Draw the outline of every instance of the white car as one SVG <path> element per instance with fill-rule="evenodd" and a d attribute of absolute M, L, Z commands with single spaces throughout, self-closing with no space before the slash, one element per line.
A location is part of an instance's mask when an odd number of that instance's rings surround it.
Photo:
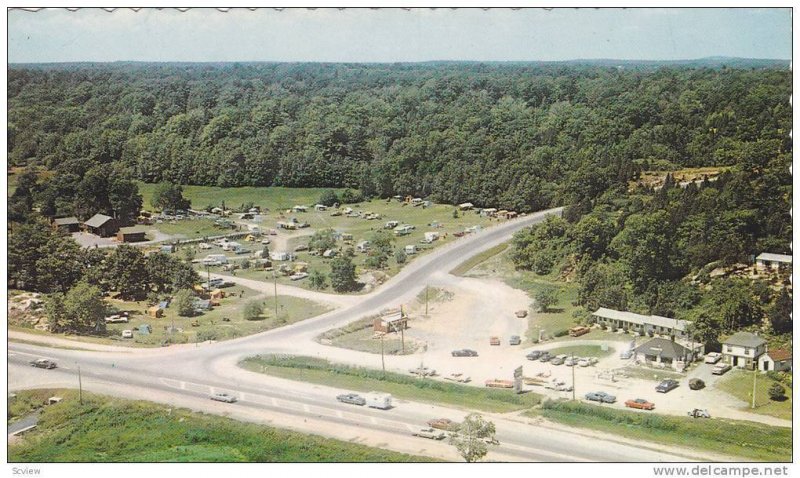
<path fill-rule="evenodd" d="M 133 338 L 133 331 L 129 329 L 125 329 L 127 330 L 123 330 L 121 334 L 122 338 L 129 339 Z"/>
<path fill-rule="evenodd" d="M 294 281 L 303 279 L 307 277 L 308 277 L 309 274 L 304 272 L 300 272 L 302 273 L 297 273 L 290 276 L 290 279 Z"/>
<path fill-rule="evenodd" d="M 228 403 L 233 403 L 237 401 L 236 397 L 227 393 L 221 392 L 217 392 L 219 393 L 215 393 L 209 397 L 211 400 L 223 402 Z"/>
<path fill-rule="evenodd" d="M 415 436 L 436 440 L 440 440 L 445 438 L 446 434 L 442 431 L 431 428 L 422 428 L 412 434 Z"/>
<path fill-rule="evenodd" d="M 710 352 L 705 355 L 704 362 L 710 364 L 715 364 L 720 361 L 722 357 L 721 353 L 715 352 Z"/>

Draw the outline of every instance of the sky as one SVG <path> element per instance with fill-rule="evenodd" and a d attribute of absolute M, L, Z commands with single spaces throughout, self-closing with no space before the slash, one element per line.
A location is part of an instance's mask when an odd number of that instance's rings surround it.
<path fill-rule="evenodd" d="M 438 9 L 316 9 L 255 10 L 233 9 L 223 13 L 213 9 L 193 9 L 182 13 L 173 9 L 116 10 L 111 13 L 101 9 L 21 11 L 16 9 L 8 12 L 8 61 L 12 63 L 97 61 L 313 61 L 336 62 L 405 62 L 443 60 L 493 61 L 549 61 L 582 59 L 672 60 L 722 56 L 752 58 L 791 59 L 792 38 L 791 9 L 773 9 L 488 9 Z"/>

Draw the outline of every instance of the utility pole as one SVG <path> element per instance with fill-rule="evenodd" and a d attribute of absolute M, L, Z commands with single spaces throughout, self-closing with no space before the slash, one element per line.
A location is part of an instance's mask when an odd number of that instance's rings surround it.
<path fill-rule="evenodd" d="M 83 404 L 82 399 L 82 383 L 80 367 L 79 364 L 77 368 L 79 383 L 79 402 L 81 405 Z"/>
<path fill-rule="evenodd" d="M 210 290 L 210 267 L 207 263 L 206 265 L 207 275 L 207 285 Z"/>
<path fill-rule="evenodd" d="M 401 326 L 401 338 L 402 350 L 402 354 L 405 354 L 405 350 L 404 335 L 404 328 L 405 327 Z"/>
<path fill-rule="evenodd" d="M 753 386 L 752 399 L 752 403 L 751 408 L 755 410 L 756 393 L 756 389 L 757 371 L 757 367 L 754 367 L 753 376 Z"/>
<path fill-rule="evenodd" d="M 275 310 L 275 314 L 276 320 L 278 317 L 278 309 L 277 280 L 277 276 L 276 276 L 274 268 L 273 268 L 274 290 Z"/>
<path fill-rule="evenodd" d="M 384 339 L 385 333 L 381 333 L 381 353 L 382 371 L 383 375 L 385 375 L 385 371 L 384 350 Z"/>

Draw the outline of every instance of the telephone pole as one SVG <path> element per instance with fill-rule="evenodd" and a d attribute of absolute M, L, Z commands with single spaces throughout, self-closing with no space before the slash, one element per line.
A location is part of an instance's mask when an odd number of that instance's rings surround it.
<path fill-rule="evenodd" d="M 385 333 L 381 333 L 380 337 L 381 341 L 381 356 L 382 368 L 382 372 L 385 376 L 385 371 L 384 350 L 384 339 Z"/>
<path fill-rule="evenodd" d="M 80 367 L 78 364 L 77 370 L 79 383 L 79 402 L 81 405 L 83 404 L 82 399 L 82 383 Z"/>
<path fill-rule="evenodd" d="M 757 371 L 757 367 L 754 367 L 753 376 L 753 386 L 752 399 L 752 403 L 751 408 L 755 410 L 756 394 L 756 389 Z"/>
<path fill-rule="evenodd" d="M 275 310 L 275 314 L 276 320 L 278 317 L 278 306 L 277 281 L 277 277 L 274 268 L 273 268 L 274 290 Z"/>
<path fill-rule="evenodd" d="M 575 362 L 574 355 L 574 351 L 571 357 L 573 365 L 572 366 L 572 400 L 574 401 L 576 400 L 575 379 L 575 367 L 577 367 L 577 365 Z"/>
<path fill-rule="evenodd" d="M 429 285 L 426 285 L 425 292 L 425 315 L 427 318 L 428 314 L 429 292 Z"/>

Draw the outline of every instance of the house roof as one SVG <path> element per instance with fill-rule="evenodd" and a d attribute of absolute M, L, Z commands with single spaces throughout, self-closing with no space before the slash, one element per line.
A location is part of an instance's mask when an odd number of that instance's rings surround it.
<path fill-rule="evenodd" d="M 102 226 L 112 219 L 111 217 L 101 214 L 96 214 L 84 223 L 86 226 L 93 227 L 97 228 Z"/>
<path fill-rule="evenodd" d="M 661 338 L 655 338 L 634 349 L 636 353 L 642 353 L 646 355 L 652 355 L 673 360 L 678 360 L 690 354 L 690 350 L 677 343 L 667 339 Z"/>
<path fill-rule="evenodd" d="M 619 311 L 602 307 L 593 313 L 594 316 L 624 321 L 641 325 L 647 324 L 657 326 L 674 329 L 681 331 L 685 331 L 687 326 L 692 323 L 690 321 L 680 320 L 654 315 L 648 316 L 625 311 Z"/>
<path fill-rule="evenodd" d="M 779 262 L 792 264 L 792 256 L 790 255 L 770 253 L 760 253 L 756 258 L 757 261 L 762 261 Z"/>
<path fill-rule="evenodd" d="M 79 224 L 80 221 L 75 217 L 71 216 L 69 217 L 57 218 L 53 221 L 55 225 L 60 226 L 66 225 Z"/>
<path fill-rule="evenodd" d="M 146 233 L 146 229 L 141 227 L 133 226 L 131 227 L 126 227 L 120 228 L 119 232 L 125 234 L 137 234 L 139 233 L 144 234 Z"/>
<path fill-rule="evenodd" d="M 782 361 L 792 359 L 792 353 L 790 350 L 782 349 L 776 349 L 774 350 L 767 351 L 766 355 L 774 361 Z"/>
<path fill-rule="evenodd" d="M 749 347 L 757 347 L 766 343 L 766 341 L 761 337 L 752 333 L 746 332 L 737 332 L 722 343 L 726 345 L 731 345 Z"/>

